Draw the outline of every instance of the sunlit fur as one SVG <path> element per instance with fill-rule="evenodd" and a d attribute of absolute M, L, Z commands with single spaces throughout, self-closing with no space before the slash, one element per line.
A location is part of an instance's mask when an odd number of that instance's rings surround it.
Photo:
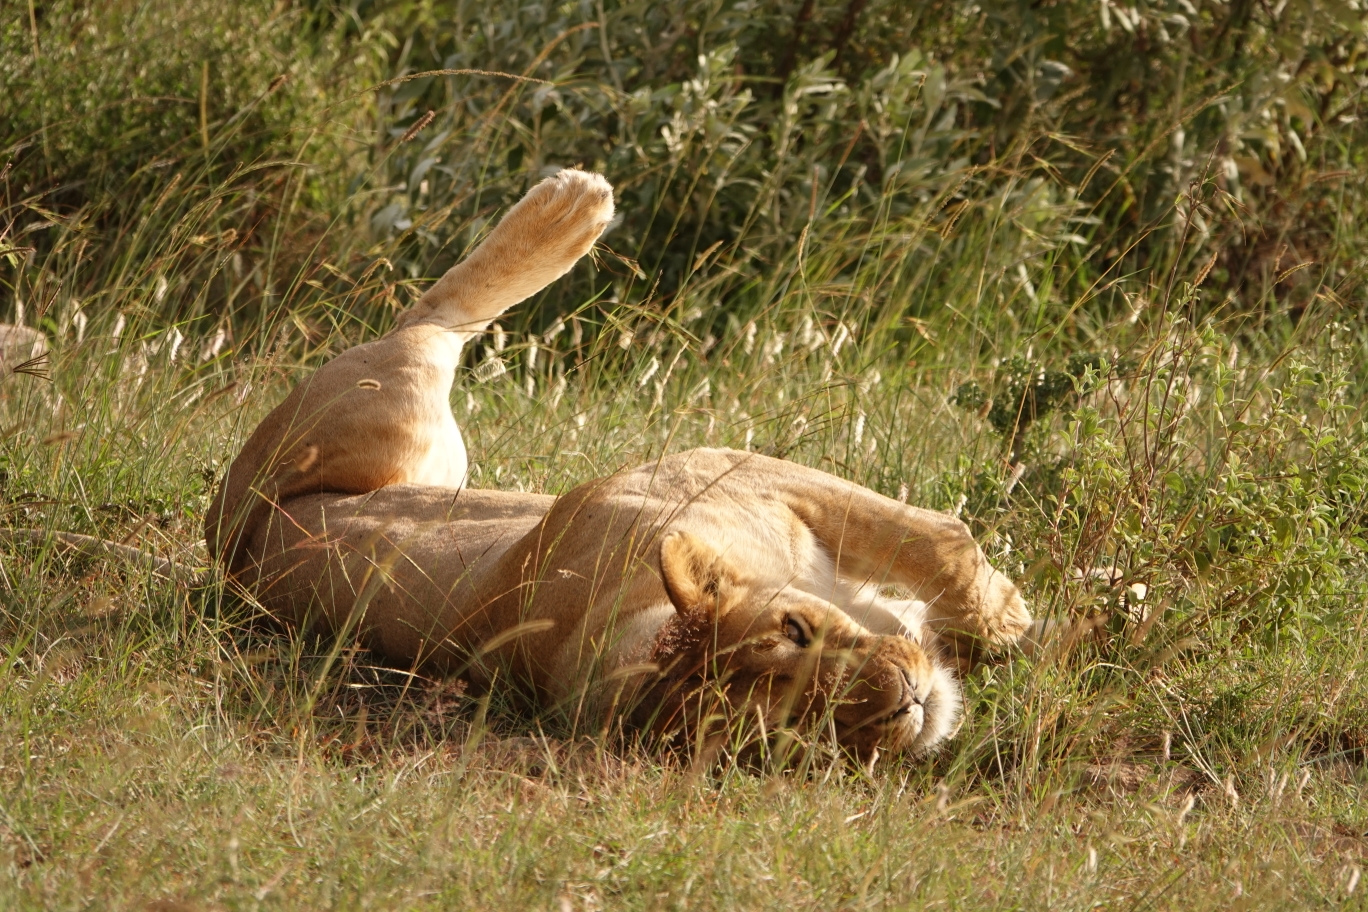
<path fill-rule="evenodd" d="M 829 720 L 839 742 L 866 759 L 877 750 L 925 750 L 952 731 L 960 703 L 955 681 L 928 652 L 932 639 L 949 637 L 997 647 L 1016 641 L 1032 620 L 1015 586 L 990 565 L 962 522 L 945 514 L 909 506 L 823 472 L 763 455 L 727 450 L 691 450 L 581 485 L 561 497 L 463 489 L 467 457 L 448 404 L 460 348 L 507 308 L 564 273 L 590 248 L 613 214 L 612 190 L 601 177 L 571 169 L 536 185 L 466 261 L 452 268 L 386 337 L 343 353 L 306 380 L 261 423 L 231 467 L 208 515 L 206 536 L 211 552 L 280 619 L 352 636 L 396 662 L 515 684 L 537 703 L 597 727 L 618 711 L 655 730 L 686 724 L 689 699 L 720 692 L 728 714 L 747 713 L 769 726 Z M 895 602 L 877 594 L 886 585 L 903 589 L 916 601 Z"/>
<path fill-rule="evenodd" d="M 205 531 L 209 551 L 237 571 L 245 555 L 237 548 L 243 533 L 261 522 L 271 505 L 301 494 L 328 492 L 359 494 L 398 483 L 463 487 L 468 469 L 466 449 L 450 407 L 449 394 L 464 347 L 502 313 L 566 273 L 590 249 L 614 215 L 612 187 L 599 175 L 568 168 L 534 186 L 469 257 L 451 269 L 399 319 L 397 328 L 381 338 L 343 352 L 301 383 L 257 426 L 230 467 L 207 513 Z"/>
<path fill-rule="evenodd" d="M 634 711 L 638 723 L 663 733 L 706 726 L 706 718 L 749 720 L 758 715 L 767 730 L 831 721 L 838 742 L 864 760 L 872 759 L 876 751 L 919 753 L 941 741 L 954 729 L 960 713 L 960 691 L 952 674 L 909 635 L 877 635 L 854 621 L 841 607 L 793 586 L 775 587 L 753 577 L 689 533 L 672 533 L 662 542 L 662 572 L 677 613 L 661 630 L 652 656 L 663 672 Z M 713 706 L 709 696 L 723 694 L 725 707 Z"/>

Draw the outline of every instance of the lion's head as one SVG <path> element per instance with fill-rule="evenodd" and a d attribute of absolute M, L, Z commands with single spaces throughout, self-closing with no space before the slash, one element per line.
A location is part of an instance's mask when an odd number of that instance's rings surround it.
<path fill-rule="evenodd" d="M 756 579 L 696 535 L 676 531 L 664 536 L 660 548 L 661 576 L 678 615 L 663 630 L 653 656 L 663 673 L 637 709 L 637 719 L 658 733 L 685 728 L 696 732 L 728 717 L 758 719 L 770 732 L 779 726 L 832 725 L 838 743 L 864 761 L 877 752 L 924 752 L 952 732 L 961 707 L 956 679 L 918 644 L 904 637 L 875 635 L 853 620 L 838 605 L 783 583 Z"/>

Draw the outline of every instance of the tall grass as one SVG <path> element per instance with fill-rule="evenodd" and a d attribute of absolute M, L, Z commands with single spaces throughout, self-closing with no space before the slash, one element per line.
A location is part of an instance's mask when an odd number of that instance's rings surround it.
<path fill-rule="evenodd" d="M 1238 4 L 1201 6 L 1193 31 L 1226 44 L 1243 28 L 1244 58 L 1209 54 L 1198 78 L 1153 110 L 1177 111 L 1181 144 L 1167 115 L 1101 118 L 1103 50 L 1171 15 L 1145 6 L 1129 29 L 1064 4 L 1077 40 L 1012 4 L 929 19 L 878 4 L 843 34 L 843 15 L 789 5 L 576 4 L 489 12 L 459 5 L 51 5 L 6 15 L 0 59 L 9 92 L 0 245 L 7 314 L 47 332 L 51 363 L 0 378 L 0 784 L 0 902 L 7 907 L 378 907 L 1097 906 L 1301 908 L 1363 902 L 1368 691 L 1365 687 L 1365 444 L 1358 126 L 1353 27 L 1302 42 L 1344 78 L 1293 60 L 1277 86 L 1250 74 L 1276 57 L 1272 25 Z M 598 256 L 475 345 L 452 402 L 471 449 L 475 486 L 550 492 L 691 445 L 771 452 L 970 520 L 993 559 L 1021 581 L 1036 613 L 1070 630 L 1036 656 L 1014 655 L 967 678 L 965 727 L 935 758 L 887 762 L 870 774 L 818 754 L 802 776 L 725 767 L 708 776 L 380 663 L 362 651 L 269 626 L 205 565 L 199 526 L 210 487 L 253 424 L 318 361 L 375 333 L 546 167 L 579 163 L 606 171 L 625 215 Z M 170 556 L 205 573 L 191 585 L 71 551 L 32 530 L 83 532 Z M 1019 52 L 982 80 L 965 63 L 1010 29 Z M 1323 9 L 1281 11 L 1320 24 Z M 1101 124 L 1083 137 L 1077 108 Z"/>

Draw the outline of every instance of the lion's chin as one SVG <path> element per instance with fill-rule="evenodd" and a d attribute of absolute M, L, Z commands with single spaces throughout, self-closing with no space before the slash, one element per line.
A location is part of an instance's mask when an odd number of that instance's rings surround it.
<path fill-rule="evenodd" d="M 958 731 L 961 716 L 962 700 L 960 687 L 954 675 L 937 663 L 933 672 L 933 685 L 921 708 L 922 718 L 916 732 L 904 750 L 915 755 L 927 753 Z"/>
<path fill-rule="evenodd" d="M 872 724 L 857 725 L 841 734 L 838 724 L 838 741 L 863 763 L 869 764 L 880 754 L 925 755 L 958 730 L 961 707 L 960 688 L 953 675 L 937 665 L 932 689 L 921 705 L 914 705 Z"/>
<path fill-rule="evenodd" d="M 926 714 L 923 707 L 914 705 L 889 721 L 884 739 L 885 744 L 882 749 L 889 752 L 903 753 L 912 751 L 925 727 Z"/>

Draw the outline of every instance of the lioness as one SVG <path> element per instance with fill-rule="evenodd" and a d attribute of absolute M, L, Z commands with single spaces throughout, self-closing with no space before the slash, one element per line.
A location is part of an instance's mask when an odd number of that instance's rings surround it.
<path fill-rule="evenodd" d="M 534 186 L 473 253 L 432 287 L 386 336 L 344 352 L 298 386 L 256 429 L 230 468 L 207 516 L 206 539 L 213 554 L 274 613 L 294 623 L 355 635 L 383 655 L 439 672 L 464 672 L 480 683 L 510 679 L 542 706 L 559 706 L 596 725 L 614 718 L 657 735 L 711 736 L 719 719 L 745 715 L 764 728 L 821 719 L 844 746 L 866 761 L 882 750 L 925 751 L 953 730 L 960 709 L 959 686 L 932 646 L 933 630 L 995 647 L 1012 643 L 1031 621 L 1016 587 L 991 567 L 962 522 L 941 513 L 911 507 L 817 470 L 747 452 L 696 449 L 582 485 L 561 497 L 463 489 L 468 461 L 448 401 L 462 346 L 505 310 L 568 271 L 592 246 L 614 213 L 611 189 L 602 176 L 566 169 Z M 883 586 L 907 588 L 922 601 L 885 599 Z"/>

